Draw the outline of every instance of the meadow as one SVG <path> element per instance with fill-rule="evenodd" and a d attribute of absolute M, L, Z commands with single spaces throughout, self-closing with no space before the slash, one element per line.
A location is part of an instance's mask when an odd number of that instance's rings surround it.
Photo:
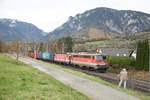
<path fill-rule="evenodd" d="M 5 55 L 1 54 L 0 55 L 0 100 L 88 100 L 89 98 L 78 92 L 56 80 L 48 75 L 37 70 L 28 65 L 21 63 L 22 62 L 16 63 L 16 61 Z"/>

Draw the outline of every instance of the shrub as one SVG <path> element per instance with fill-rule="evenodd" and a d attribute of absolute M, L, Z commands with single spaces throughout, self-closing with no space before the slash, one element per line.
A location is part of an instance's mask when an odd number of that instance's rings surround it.
<path fill-rule="evenodd" d="M 135 60 L 128 57 L 120 56 L 109 56 L 108 55 L 107 60 L 110 64 L 119 64 L 117 65 L 122 66 L 128 68 L 130 66 L 135 66 Z"/>

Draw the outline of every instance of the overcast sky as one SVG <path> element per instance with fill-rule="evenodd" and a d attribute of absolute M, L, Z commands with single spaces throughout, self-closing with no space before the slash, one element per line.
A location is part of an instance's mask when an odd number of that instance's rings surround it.
<path fill-rule="evenodd" d="M 41 29 L 42 29 L 47 32 L 49 32 L 56 28 L 62 24 L 67 20 L 69 16 L 74 16 L 78 13 L 83 13 L 84 11 L 98 7 L 107 7 L 116 9 L 121 10 L 131 10 L 142 11 L 150 14 L 150 0 L 0 0 L 0 18 L 7 18 L 16 19 L 27 22 L 32 23 Z"/>

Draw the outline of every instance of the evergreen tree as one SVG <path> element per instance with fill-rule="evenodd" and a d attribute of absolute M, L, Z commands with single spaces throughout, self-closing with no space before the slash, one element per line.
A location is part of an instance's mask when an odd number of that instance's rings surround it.
<path fill-rule="evenodd" d="M 147 70 L 149 66 L 149 47 L 148 40 L 143 40 L 145 41 L 140 41 L 138 42 L 137 51 L 136 63 L 138 67 L 138 68 L 142 69 L 146 69 Z"/>
<path fill-rule="evenodd" d="M 44 52 L 45 51 L 44 44 L 45 43 L 40 43 L 39 51 Z"/>
<path fill-rule="evenodd" d="M 139 40 L 137 47 L 137 51 L 136 60 L 136 64 L 139 68 L 140 67 L 140 63 L 141 55 L 140 50 L 141 42 Z"/>
<path fill-rule="evenodd" d="M 149 47 L 148 40 L 145 40 L 145 45 L 144 52 L 145 50 L 144 55 L 145 53 L 144 60 L 144 69 L 148 69 L 149 63 Z"/>
<path fill-rule="evenodd" d="M 73 50 L 74 42 L 72 38 L 70 37 L 64 37 L 62 38 L 57 41 L 57 45 L 59 48 L 59 50 L 58 51 L 62 53 L 68 52 L 72 52 Z"/>
<path fill-rule="evenodd" d="M 72 38 L 70 37 L 66 37 L 65 39 L 65 43 L 67 46 L 65 51 L 68 52 L 72 52 L 73 51 L 73 47 L 74 43 Z"/>

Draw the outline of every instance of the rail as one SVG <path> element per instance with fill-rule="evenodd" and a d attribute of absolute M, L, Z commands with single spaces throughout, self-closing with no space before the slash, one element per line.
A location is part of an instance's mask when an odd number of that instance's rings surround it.
<path fill-rule="evenodd" d="M 74 70 L 78 71 L 91 75 L 98 77 L 106 81 L 116 84 L 118 84 L 119 80 L 116 75 L 115 75 L 112 73 L 100 73 L 93 71 L 85 70 L 73 67 L 69 67 L 68 65 L 67 69 L 68 67 Z M 130 77 L 128 81 L 127 87 L 128 86 L 130 88 L 139 90 L 145 92 L 149 92 L 149 81 L 147 80 L 148 81 L 145 80 L 137 79 Z M 66 67 L 65 65 L 64 67 Z"/>

